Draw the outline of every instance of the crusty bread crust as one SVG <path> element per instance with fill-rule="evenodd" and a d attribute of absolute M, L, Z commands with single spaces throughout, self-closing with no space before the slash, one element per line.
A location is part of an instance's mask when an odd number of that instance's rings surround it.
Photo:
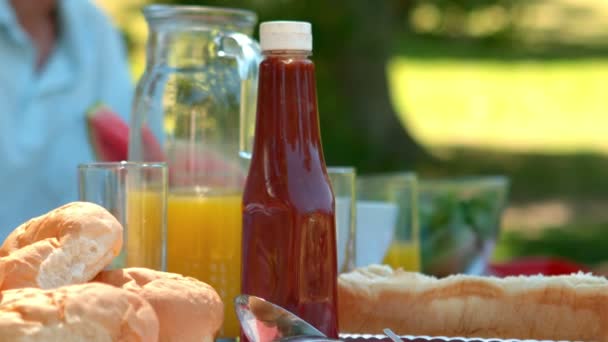
<path fill-rule="evenodd" d="M 63 287 L 52 290 L 29 288 L 2 291 L 0 301 L 0 341 L 22 342 L 45 341 L 78 342 L 157 342 L 159 328 L 157 317 L 152 307 L 141 297 L 128 291 L 107 285 L 96 283 L 89 283 Z"/>
<path fill-rule="evenodd" d="M 421 274 L 394 270 L 387 266 L 373 265 L 340 275 L 338 288 L 339 322 L 341 331 L 347 333 L 381 333 L 383 328 L 389 328 L 399 334 L 459 337 L 504 338 L 585 341 L 608 341 L 608 281 L 604 278 L 580 273 L 567 276 L 545 277 L 541 276 L 500 278 L 457 275 L 439 279 Z"/>
<path fill-rule="evenodd" d="M 51 288 L 90 281 L 98 273 L 121 251 L 123 227 L 106 209 L 93 203 L 81 202 L 73 202 L 58 208 L 44 215 L 31 219 L 17 228 L 9 235 L 0 248 L 0 290 L 27 287 Z"/>
<path fill-rule="evenodd" d="M 159 342 L 212 342 L 223 322 L 224 306 L 217 292 L 209 285 L 193 278 L 187 277 L 172 273 L 156 271 L 144 268 L 128 268 L 101 272 L 94 280 L 119 287 L 138 294 L 148 301 L 156 311 L 160 324 Z"/>

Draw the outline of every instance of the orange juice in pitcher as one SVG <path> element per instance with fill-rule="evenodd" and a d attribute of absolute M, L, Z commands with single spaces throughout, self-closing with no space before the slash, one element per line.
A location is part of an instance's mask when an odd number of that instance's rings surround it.
<path fill-rule="evenodd" d="M 241 251 L 241 193 L 213 194 L 198 194 L 194 192 L 183 192 L 175 191 L 170 194 L 168 200 L 167 271 L 190 276 L 201 280 L 214 287 L 223 299 L 225 307 L 225 320 L 220 336 L 239 336 L 239 326 L 234 308 L 233 299 L 240 293 Z"/>

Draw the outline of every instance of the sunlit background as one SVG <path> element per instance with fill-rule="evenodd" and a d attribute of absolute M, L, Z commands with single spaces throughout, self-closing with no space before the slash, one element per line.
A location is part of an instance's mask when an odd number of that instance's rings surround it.
<path fill-rule="evenodd" d="M 608 75 L 608 0 L 557 0 L 467 1 L 413 0 L 396 4 L 400 12 L 391 14 L 397 17 L 387 49 L 390 53 L 384 64 L 389 99 L 395 114 L 407 131 L 429 156 L 424 158 L 403 158 L 402 162 L 391 164 L 373 156 L 381 150 L 366 150 L 338 135 L 347 133 L 332 130 L 338 123 L 322 119 L 324 141 L 329 162 L 355 165 L 362 171 L 383 171 L 400 167 L 418 171 L 424 177 L 472 174 L 507 174 L 511 179 L 510 205 L 505 215 L 502 239 L 496 254 L 497 260 L 519 254 L 542 253 L 569 256 L 581 262 L 596 263 L 608 258 L 604 242 L 608 240 L 608 187 L 608 101 L 606 95 Z M 347 12 L 321 1 L 309 1 L 307 6 L 294 1 L 257 1 L 188 2 L 204 5 L 242 6 L 257 11 L 261 19 L 294 18 L 308 20 L 308 13 L 327 12 L 327 17 L 314 17 L 321 24 L 314 37 L 321 47 L 314 59 L 324 60 L 322 53 L 338 53 L 349 34 L 356 34 L 358 25 L 368 25 L 370 37 L 377 33 L 363 17 L 344 17 L 357 12 L 355 6 L 370 6 L 366 1 L 354 1 Z M 145 64 L 146 23 L 140 13 L 144 0 L 121 1 L 98 0 L 124 34 L 128 47 L 134 81 L 140 77 Z M 331 81 L 340 75 L 327 63 L 319 66 L 319 98 L 322 116 L 348 118 L 350 113 L 342 113 L 339 105 L 326 99 L 334 96 L 329 87 L 341 87 Z M 337 36 L 327 28 L 354 25 Z M 360 152 L 370 158 L 353 159 Z M 368 90 L 371 97 L 376 94 L 373 88 Z"/>

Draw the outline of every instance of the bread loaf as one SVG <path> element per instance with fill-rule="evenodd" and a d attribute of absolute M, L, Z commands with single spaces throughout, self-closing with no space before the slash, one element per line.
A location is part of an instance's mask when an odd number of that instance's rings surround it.
<path fill-rule="evenodd" d="M 0 301 L 0 341 L 5 342 L 57 341 L 64 342 L 153 342 L 157 341 L 159 327 L 156 315 L 151 306 L 142 298 L 134 293 L 107 285 L 96 283 L 89 283 L 63 287 L 52 290 L 45 290 L 30 288 L 2 291 Z"/>
<path fill-rule="evenodd" d="M 140 295 L 148 301 L 156 311 L 160 324 L 159 342 L 212 342 L 223 322 L 224 309 L 222 301 L 216 291 L 210 286 L 193 278 L 183 276 L 176 274 L 163 272 L 142 268 L 130 268 L 101 272 L 94 280 L 120 287 Z"/>
<path fill-rule="evenodd" d="M 502 338 L 563 340 L 608 341 L 608 281 L 604 278 L 580 273 L 567 276 L 540 276 L 499 278 L 457 275 L 439 279 L 421 274 L 394 270 L 387 266 L 374 265 L 340 275 L 338 288 L 339 322 L 342 333 L 382 333 L 383 328 L 389 328 L 399 334 L 460 337 Z"/>
<path fill-rule="evenodd" d="M 118 254 L 122 245 L 122 226 L 107 210 L 93 203 L 75 202 L 63 206 L 37 218 L 32 219 L 18 227 L 9 235 L 0 248 L 0 290 L 24 287 L 37 287 L 45 289 L 90 281 L 98 273 Z"/>

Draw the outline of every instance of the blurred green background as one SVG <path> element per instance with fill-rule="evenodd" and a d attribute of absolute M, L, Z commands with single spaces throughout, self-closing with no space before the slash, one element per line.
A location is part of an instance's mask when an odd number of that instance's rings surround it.
<path fill-rule="evenodd" d="M 258 13 L 260 20 L 281 19 L 307 20 L 313 23 L 321 121 L 326 157 L 329 165 L 355 165 L 360 173 L 402 170 L 414 170 L 426 178 L 479 174 L 504 174 L 511 178 L 510 204 L 504 215 L 501 239 L 494 258 L 499 260 L 530 254 L 559 255 L 592 265 L 608 259 L 608 171 L 608 103 L 605 96 L 608 77 L 608 1 L 598 0 L 338 0 L 329 2 L 318 0 L 242 0 L 238 1 L 165 1 L 172 3 L 248 8 Z M 123 32 L 128 45 L 134 80 L 139 78 L 145 63 L 144 49 L 147 30 L 140 9 L 150 1 L 138 0 L 129 1 L 97 0 Z"/>

